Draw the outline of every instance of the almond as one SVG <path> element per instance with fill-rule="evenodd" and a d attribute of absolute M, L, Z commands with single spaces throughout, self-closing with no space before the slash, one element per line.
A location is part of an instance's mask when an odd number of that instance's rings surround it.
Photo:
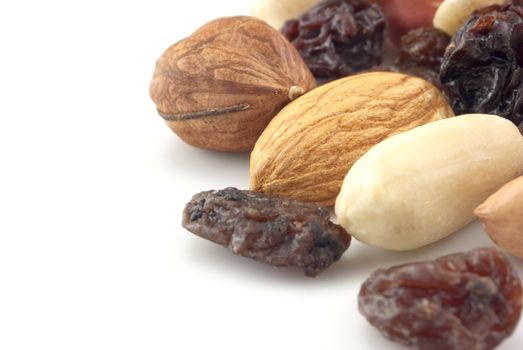
<path fill-rule="evenodd" d="M 429 122 L 453 116 L 452 110 L 438 89 L 424 80 L 402 74 L 386 72 L 376 72 L 357 75 L 338 80 L 322 86 L 300 97 L 285 107 L 269 124 L 258 140 L 251 155 L 250 171 L 251 175 L 250 184 L 252 190 L 268 194 L 328 205 L 332 205 L 340 190 L 344 177 L 353 164 L 370 148 L 387 137 Z"/>

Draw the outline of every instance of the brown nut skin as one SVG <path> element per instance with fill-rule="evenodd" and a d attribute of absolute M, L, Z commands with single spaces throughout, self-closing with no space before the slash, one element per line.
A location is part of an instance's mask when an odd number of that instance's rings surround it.
<path fill-rule="evenodd" d="M 251 150 L 259 136 L 271 119 L 289 102 L 305 92 L 314 88 L 316 83 L 311 73 L 296 50 L 281 34 L 266 23 L 252 17 L 239 16 L 222 18 L 209 22 L 188 37 L 169 47 L 158 59 L 150 87 L 150 96 L 155 103 L 159 113 L 174 132 L 186 142 L 196 147 L 224 151 L 239 152 Z"/>
<path fill-rule="evenodd" d="M 490 197 L 473 212 L 479 219 L 492 240 L 498 245 L 517 257 L 523 259 L 523 177 L 520 177 L 508 183 Z"/>
<path fill-rule="evenodd" d="M 384 14 L 388 21 L 390 32 L 390 36 L 393 41 L 398 44 L 401 37 L 410 31 L 419 27 L 432 26 L 432 21 L 435 13 L 438 7 L 443 0 L 376 0 L 382 6 Z"/>

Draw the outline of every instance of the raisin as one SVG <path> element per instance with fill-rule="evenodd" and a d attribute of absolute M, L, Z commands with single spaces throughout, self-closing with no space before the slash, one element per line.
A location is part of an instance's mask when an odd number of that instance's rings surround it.
<path fill-rule="evenodd" d="M 400 66 L 409 67 L 423 67 L 439 73 L 445 51 L 450 42 L 450 36 L 441 30 L 431 27 L 421 27 L 413 30 L 401 38 L 400 45 L 400 52 L 396 64 Z"/>
<path fill-rule="evenodd" d="M 302 268 L 307 276 L 314 277 L 340 258 L 349 246 L 351 237 L 342 227 L 331 222 L 329 210 L 310 203 L 304 203 L 294 200 L 270 197 L 250 191 L 244 191 L 233 188 L 227 188 L 223 190 L 202 192 L 194 196 L 184 209 L 182 226 L 199 236 L 229 248 L 236 254 L 279 267 L 288 266 L 297 266 Z"/>
<path fill-rule="evenodd" d="M 346 76 L 369 68 L 380 63 L 382 59 L 386 25 L 386 20 L 379 5 L 373 4 L 366 0 L 328 0 L 319 3 L 300 18 L 287 21 L 281 31 L 287 39 L 293 43 L 316 78 L 334 78 Z"/>
<path fill-rule="evenodd" d="M 520 280 L 506 257 L 494 248 L 480 248 L 466 253 L 459 253 L 446 256 L 433 261 L 413 263 L 376 271 L 362 285 L 359 296 L 359 309 L 369 322 L 379 329 L 385 337 L 420 350 L 489 350 L 495 347 L 513 332 L 521 315 L 523 293 Z"/>
<path fill-rule="evenodd" d="M 450 42 L 450 36 L 443 32 L 433 27 L 422 27 L 411 31 L 401 38 L 401 43 L 399 53 L 391 52 L 391 56 L 397 56 L 393 63 L 373 67 L 369 71 L 385 71 L 401 73 L 421 78 L 431 83 L 441 90 L 442 88 L 439 78 L 439 73 L 441 64 L 446 48 Z"/>
<path fill-rule="evenodd" d="M 400 73 L 420 78 L 425 80 L 429 82 L 441 90 L 442 87 L 439 81 L 439 74 L 433 70 L 425 67 L 407 66 L 401 66 L 394 64 L 390 65 L 384 65 L 376 66 L 366 71 L 367 72 L 393 72 Z"/>
<path fill-rule="evenodd" d="M 439 80 L 439 73 L 431 69 L 426 67 L 406 66 L 397 66 L 395 71 L 408 75 L 418 77 L 425 80 L 429 82 L 435 86 L 442 91 L 442 87 Z"/>
<path fill-rule="evenodd" d="M 473 113 L 482 113 L 495 114 L 506 118 L 518 125 L 523 121 L 523 54 L 522 50 L 523 38 L 523 8 L 511 3 L 500 6 L 491 6 L 477 11 L 470 17 L 468 21 L 454 36 L 443 60 L 440 75 L 440 79 L 446 93 L 451 100 L 452 106 L 456 114 Z"/>

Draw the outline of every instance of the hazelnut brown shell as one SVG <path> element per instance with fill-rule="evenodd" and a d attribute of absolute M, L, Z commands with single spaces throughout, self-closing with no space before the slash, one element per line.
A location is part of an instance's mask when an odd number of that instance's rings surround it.
<path fill-rule="evenodd" d="M 252 150 L 256 141 L 271 119 L 290 101 L 316 86 L 314 78 L 296 50 L 281 34 L 266 23 L 252 17 L 240 17 L 222 18 L 209 22 L 188 37 L 169 47 L 158 59 L 150 88 L 150 95 L 157 107 L 158 112 L 174 132 L 187 143 L 197 147 L 216 150 L 236 152 Z"/>

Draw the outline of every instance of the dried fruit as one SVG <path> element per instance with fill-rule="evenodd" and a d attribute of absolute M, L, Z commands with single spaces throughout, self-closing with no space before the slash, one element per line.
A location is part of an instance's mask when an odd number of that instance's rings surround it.
<path fill-rule="evenodd" d="M 454 35 L 462 25 L 466 23 L 470 15 L 476 10 L 484 8 L 493 5 L 498 5 L 502 4 L 507 0 L 444 0 L 439 6 L 434 16 L 433 22 L 434 26 L 450 35 Z"/>
<path fill-rule="evenodd" d="M 398 43 L 401 37 L 412 30 L 421 27 L 431 26 L 434 15 L 439 5 L 444 0 L 378 0 L 378 2 L 382 7 L 390 29 L 390 36 L 395 43 Z"/>
<path fill-rule="evenodd" d="M 354 162 L 375 144 L 392 135 L 432 121 L 449 117 L 453 115 L 449 106 L 437 88 L 421 79 L 395 73 L 367 73 L 352 76 L 332 82 L 317 88 L 289 104 L 274 118 L 260 137 L 251 155 L 251 176 L 250 185 L 252 190 L 268 194 L 328 205 L 332 205 L 339 192 L 344 177 Z"/>
<path fill-rule="evenodd" d="M 419 262 L 375 271 L 362 286 L 358 299 L 360 312 L 387 338 L 419 350 L 491 350 L 513 333 L 521 314 L 523 293 L 521 283 L 515 271 L 508 260 L 494 248 L 479 248 L 466 253 L 458 253 L 442 257 L 434 261 Z"/>
<path fill-rule="evenodd" d="M 425 67 L 407 66 L 400 66 L 394 65 L 375 71 L 383 71 L 396 72 L 416 77 L 423 79 L 432 84 L 436 87 L 441 91 L 442 87 L 439 80 L 439 73 L 431 69 Z"/>
<path fill-rule="evenodd" d="M 425 67 L 407 66 L 402 66 L 394 64 L 387 65 L 376 66 L 368 70 L 367 72 L 393 72 L 420 78 L 430 83 L 436 87 L 440 90 L 442 89 L 441 85 L 439 81 L 439 71 L 438 73 L 431 69 Z"/>
<path fill-rule="evenodd" d="M 266 21 L 275 28 L 279 30 L 283 25 L 286 20 L 300 16 L 319 2 L 321 0 L 257 0 L 251 8 L 251 14 L 256 17 Z"/>
<path fill-rule="evenodd" d="M 264 22 L 251 17 L 231 17 L 218 19 L 208 23 L 191 35 L 168 48 L 158 60 L 150 88 L 151 97 L 156 104 L 160 115 L 164 118 L 171 129 L 186 142 L 197 147 L 227 151 L 246 151 L 251 150 L 258 137 L 269 122 L 284 105 L 315 86 L 314 78 L 293 46 L 278 32 Z"/>
<path fill-rule="evenodd" d="M 331 78 L 347 76 L 353 73 L 367 69 L 381 62 L 383 54 L 383 47 L 385 36 L 386 22 L 380 7 L 365 0 L 327 0 L 320 3 L 298 19 L 287 21 L 282 30 L 286 38 L 293 43 L 314 75 L 318 78 Z"/>
<path fill-rule="evenodd" d="M 512 254 L 523 259 L 523 177 L 519 177 L 504 186 L 489 198 L 475 210 L 475 215 L 479 218 L 488 234 L 494 242 Z"/>
<path fill-rule="evenodd" d="M 450 42 L 450 37 L 445 33 L 433 27 L 424 27 L 413 30 L 401 38 L 400 47 L 400 52 L 395 64 L 406 67 L 423 67 L 439 73 L 445 51 Z"/>
<path fill-rule="evenodd" d="M 446 93 L 452 101 L 452 105 L 456 114 L 467 113 L 486 113 L 495 114 L 506 118 L 518 125 L 523 121 L 523 8 L 513 5 L 489 7 L 475 12 L 464 26 L 456 33 L 446 53 L 442 64 L 440 78 Z"/>
<path fill-rule="evenodd" d="M 182 226 L 197 235 L 227 247 L 236 254 L 276 266 L 297 266 L 302 268 L 307 276 L 314 277 L 340 258 L 350 245 L 350 236 L 339 226 L 330 221 L 330 212 L 326 209 L 314 204 L 302 203 L 294 200 L 268 197 L 258 193 L 230 188 L 224 190 L 203 192 L 195 195 L 184 209 Z"/>
<path fill-rule="evenodd" d="M 353 237 L 370 245 L 393 250 L 408 250 L 418 248 L 439 240 L 459 230 L 474 219 L 473 210 L 504 184 L 523 173 L 523 139 L 518 129 L 510 122 L 500 117 L 489 115 L 466 115 L 430 123 L 388 138 L 375 146 L 356 162 L 346 176 L 335 206 L 338 221 Z"/>
<path fill-rule="evenodd" d="M 426 80 L 440 89 L 442 88 L 439 78 L 440 67 L 446 48 L 450 42 L 450 37 L 443 32 L 432 27 L 423 27 L 412 30 L 401 38 L 399 55 L 392 66 L 375 68 L 375 70 L 398 72 L 418 77 Z"/>

